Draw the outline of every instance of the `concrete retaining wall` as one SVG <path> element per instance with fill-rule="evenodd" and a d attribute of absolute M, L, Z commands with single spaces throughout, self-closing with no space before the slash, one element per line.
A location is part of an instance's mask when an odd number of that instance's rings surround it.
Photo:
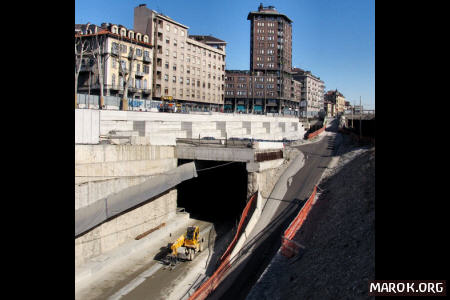
<path fill-rule="evenodd" d="M 76 124 L 76 133 L 86 131 L 83 140 L 77 138 L 76 143 L 85 143 L 88 139 L 90 144 L 98 142 L 99 135 L 106 136 L 112 133 L 117 134 L 117 132 L 137 132 L 136 135 L 150 137 L 148 143 L 155 145 L 174 145 L 174 138 L 194 138 L 213 137 L 218 139 L 223 138 L 247 138 L 273 140 L 280 140 L 287 139 L 294 140 L 303 138 L 305 131 L 302 125 L 295 118 L 287 117 L 273 117 L 254 115 L 242 115 L 220 114 L 203 115 L 193 114 L 176 114 L 132 111 L 96 110 L 77 109 L 78 114 L 86 115 L 90 112 L 99 116 L 99 128 L 93 131 L 87 131 L 81 125 L 81 118 Z M 169 135 L 171 138 L 166 139 L 161 138 L 161 135 Z"/>
<path fill-rule="evenodd" d="M 171 191 L 137 208 L 110 220 L 102 224 L 90 231 L 75 240 L 75 267 L 81 265 L 89 259 L 103 254 L 123 244 L 128 241 L 133 239 L 138 235 L 158 226 L 162 223 L 167 221 L 176 215 L 177 199 L 177 190 L 171 190 Z"/>
<path fill-rule="evenodd" d="M 177 167 L 177 161 L 174 147 L 143 145 L 99 145 L 75 145 L 75 210 L 83 207 L 124 189 L 138 184 L 153 176 L 166 172 Z M 75 238 L 76 267 L 90 259 L 96 257 L 119 246 L 140 234 L 157 226 L 175 216 L 177 205 L 177 191 L 174 189 L 148 202 L 109 220 L 76 239 Z"/>
<path fill-rule="evenodd" d="M 304 156 L 299 150 L 289 150 L 284 154 L 287 159 L 282 165 L 275 168 L 266 169 L 262 171 L 249 173 L 248 178 L 248 196 L 258 190 L 258 199 L 257 206 L 244 231 L 233 250 L 230 256 L 231 259 L 240 251 L 250 233 L 254 228 L 264 210 L 268 198 L 272 197 L 276 199 L 282 199 L 287 190 L 287 180 L 292 176 L 304 165 Z"/>
<path fill-rule="evenodd" d="M 99 140 L 100 130 L 100 115 L 99 111 L 93 110 L 85 110 L 75 109 L 75 143 L 80 144 L 98 144 Z"/>

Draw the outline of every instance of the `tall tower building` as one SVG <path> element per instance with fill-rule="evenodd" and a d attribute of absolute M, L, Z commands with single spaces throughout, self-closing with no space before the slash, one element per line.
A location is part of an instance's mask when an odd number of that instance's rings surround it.
<path fill-rule="evenodd" d="M 298 115 L 301 95 L 301 83 L 293 79 L 292 64 L 292 20 L 277 11 L 274 6 L 264 7 L 261 3 L 257 11 L 250 12 L 247 17 L 251 24 L 250 45 L 250 70 L 227 70 L 225 84 L 225 111 L 249 113 L 270 113 L 287 115 Z"/>
<path fill-rule="evenodd" d="M 290 72 L 292 63 L 292 20 L 285 15 L 280 13 L 273 6 L 263 7 L 261 3 L 257 11 L 249 13 L 247 19 L 251 21 L 250 58 L 250 67 L 251 71 L 261 71 L 265 73 L 277 71 L 286 72 Z"/>

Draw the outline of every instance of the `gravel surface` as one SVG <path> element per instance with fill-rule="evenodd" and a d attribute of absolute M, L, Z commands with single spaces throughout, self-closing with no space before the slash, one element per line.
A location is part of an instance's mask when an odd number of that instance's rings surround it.
<path fill-rule="evenodd" d="M 337 163 L 332 168 L 325 171 L 319 186 L 323 190 L 319 194 L 317 200 L 304 224 L 293 240 L 306 247 L 305 252 L 288 260 L 278 252 L 246 299 L 374 299 L 368 296 L 368 281 L 374 279 L 375 273 L 375 239 L 374 226 L 375 214 L 374 210 L 375 190 L 375 148 L 357 147 L 351 144 L 348 137 L 338 134 L 336 138 L 344 139 L 337 153 L 340 157 Z"/>

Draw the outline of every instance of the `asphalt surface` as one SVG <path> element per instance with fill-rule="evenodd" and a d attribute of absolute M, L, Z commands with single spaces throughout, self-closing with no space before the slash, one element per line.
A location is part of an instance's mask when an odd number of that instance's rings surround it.
<path fill-rule="evenodd" d="M 326 135 L 318 142 L 295 147 L 304 153 L 306 159 L 303 167 L 292 177 L 292 181 L 283 199 L 269 199 L 266 208 L 270 205 L 269 201 L 278 201 L 278 207 L 275 212 L 269 212 L 265 209 L 259 219 L 257 224 L 250 234 L 241 251 L 233 261 L 231 270 L 219 286 L 207 299 L 234 299 L 232 300 L 244 299 L 263 272 L 281 245 L 281 237 L 284 231 L 288 226 L 312 192 L 314 187 L 318 182 L 322 174 L 331 160 L 335 148 L 334 141 L 335 135 Z M 337 120 L 333 120 L 331 125 L 326 131 L 337 132 Z"/>

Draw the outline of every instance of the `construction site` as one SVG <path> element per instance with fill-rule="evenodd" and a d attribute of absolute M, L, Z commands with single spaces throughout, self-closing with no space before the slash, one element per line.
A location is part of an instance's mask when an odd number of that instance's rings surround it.
<path fill-rule="evenodd" d="M 337 201 L 342 207 L 331 208 L 335 201 L 344 194 L 366 206 L 367 214 L 355 213 L 353 221 L 348 218 L 340 226 L 346 230 L 362 217 L 370 225 L 372 221 L 374 190 L 369 188 L 372 183 L 374 147 L 369 145 L 356 145 L 349 134 L 340 131 L 340 119 L 328 119 L 315 131 L 307 131 L 291 118 L 270 118 L 259 115 L 243 122 L 239 116 L 215 117 L 168 115 L 164 121 L 158 120 L 162 114 L 81 110 L 77 116 L 80 126 L 76 132 L 76 174 L 75 293 L 76 299 L 218 299 L 310 298 L 313 287 L 302 290 L 302 294 L 289 294 L 290 287 L 306 281 L 317 281 L 300 276 L 310 276 L 298 270 L 298 264 L 315 263 L 320 246 L 331 237 L 332 220 L 340 217 L 323 216 L 331 212 L 346 213 L 345 199 Z M 290 241 L 301 246 L 291 257 L 283 255 L 283 234 L 306 204 L 314 200 L 308 217 Z M 373 249 L 373 226 L 361 229 L 351 237 L 364 249 Z M 373 278 L 373 252 L 366 251 L 361 261 L 366 279 Z M 357 244 L 341 238 L 335 247 L 352 248 Z M 350 196 L 352 191 L 363 192 L 369 200 L 361 200 L 358 195 Z M 346 192 L 335 191 L 342 183 L 336 180 L 346 180 Z M 364 272 L 355 265 L 354 276 Z M 364 293 L 361 282 L 354 291 Z M 325 237 L 320 234 L 322 229 L 329 233 Z M 273 283 L 274 278 L 284 285 Z M 323 285 L 331 283 L 324 279 Z"/>

